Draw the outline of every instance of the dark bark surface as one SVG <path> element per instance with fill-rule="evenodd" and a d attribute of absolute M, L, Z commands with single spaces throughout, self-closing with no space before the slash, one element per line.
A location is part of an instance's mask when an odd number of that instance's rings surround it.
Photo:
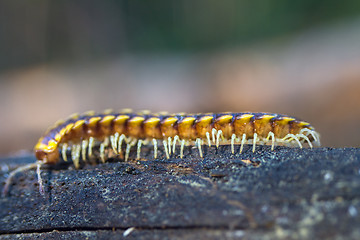
<path fill-rule="evenodd" d="M 45 197 L 41 196 L 38 190 L 36 174 L 33 169 L 17 174 L 12 183 L 8 194 L 0 199 L 0 239 L 64 238 L 119 239 L 128 230 L 127 239 L 314 239 L 360 239 L 360 149 L 351 148 L 343 149 L 320 148 L 316 149 L 304 149 L 277 147 L 272 152 L 268 146 L 259 146 L 254 154 L 248 145 L 243 154 L 231 155 L 229 146 L 222 146 L 217 150 L 213 148 L 204 148 L 204 159 L 199 158 L 196 149 L 186 148 L 184 159 L 174 157 L 167 160 L 160 153 L 160 159 L 154 160 L 151 149 L 143 149 L 144 160 L 123 162 L 108 162 L 104 164 L 84 164 L 81 169 L 74 169 L 72 165 L 64 164 L 43 168 L 42 173 L 45 189 Z M 31 155 L 1 159 L 0 181 L 4 182 L 9 171 L 24 164 L 34 162 L 35 158 Z"/>

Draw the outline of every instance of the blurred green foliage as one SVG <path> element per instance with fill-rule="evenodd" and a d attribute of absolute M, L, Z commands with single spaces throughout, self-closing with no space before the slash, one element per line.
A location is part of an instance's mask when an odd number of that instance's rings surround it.
<path fill-rule="evenodd" d="M 251 0 L 233 1 L 201 0 L 199 1 L 156 1 L 157 5 L 152 1 L 129 1 L 124 8 L 125 19 L 128 33 L 131 37 L 129 43 L 130 49 L 161 50 L 194 50 L 201 49 L 206 50 L 250 43 L 279 35 L 286 34 L 343 18 L 360 14 L 360 1 L 316 0 L 297 0 L 293 1 L 283 0 L 267 0 L 255 1 Z"/>
<path fill-rule="evenodd" d="M 157 52 L 193 52 L 235 47 L 290 34 L 322 24 L 360 15 L 360 1 L 356 0 L 349 1 L 327 0 L 261 0 L 227 0 L 223 1 L 213 0 L 201 0 L 171 1 L 167 0 L 149 1 L 130 0 L 126 1 L 73 1 L 69 0 L 61 1 L 51 1 L 39 0 L 26 2 L 20 1 L 5 0 L 0 2 L 0 60 L 0 69 L 5 69 L 43 62 L 66 61 L 84 61 L 113 57 L 126 53 Z"/>

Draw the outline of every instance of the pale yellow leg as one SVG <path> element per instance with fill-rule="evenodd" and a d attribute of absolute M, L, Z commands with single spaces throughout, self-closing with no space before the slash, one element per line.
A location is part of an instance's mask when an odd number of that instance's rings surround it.
<path fill-rule="evenodd" d="M 74 151 L 73 149 L 72 156 L 74 157 L 75 161 L 74 165 L 75 165 L 77 169 L 79 166 L 79 155 L 81 154 L 79 154 L 81 147 L 81 145 L 79 144 L 75 144 L 73 147 Z"/>
<path fill-rule="evenodd" d="M 185 139 L 181 140 L 180 155 L 181 160 L 183 157 L 183 153 L 185 144 L 185 140 L 183 140 Z"/>
<path fill-rule="evenodd" d="M 315 135 L 317 140 L 315 142 L 316 145 L 319 146 L 321 145 L 320 138 L 320 137 L 319 133 L 318 133 L 314 131 L 311 133 Z"/>
<path fill-rule="evenodd" d="M 139 139 L 141 140 L 138 140 L 137 149 L 137 159 L 140 159 L 141 145 L 142 147 L 143 140 Z"/>
<path fill-rule="evenodd" d="M 65 142 L 62 146 L 62 157 L 65 162 L 67 161 L 67 152 L 68 144 L 66 143 Z"/>
<path fill-rule="evenodd" d="M 176 145 L 176 141 L 179 140 L 179 136 L 177 135 L 175 135 L 173 142 L 173 150 L 172 151 L 174 155 L 175 153 Z"/>
<path fill-rule="evenodd" d="M 282 141 L 286 141 L 289 142 L 293 140 L 294 139 L 298 144 L 301 149 L 302 147 L 302 145 L 298 138 L 293 134 L 287 134 L 282 140 Z M 289 138 L 289 140 L 285 140 L 287 139 Z"/>
<path fill-rule="evenodd" d="M 71 114 L 68 118 L 69 119 L 75 119 L 79 118 L 80 114 L 79 116 L 79 113 L 75 113 Z"/>
<path fill-rule="evenodd" d="M 127 162 L 129 155 L 131 147 L 131 146 L 128 142 L 126 146 L 125 157 L 125 162 Z"/>
<path fill-rule="evenodd" d="M 40 168 L 42 164 L 44 164 L 45 163 L 41 161 L 37 161 L 36 163 L 27 164 L 27 165 L 20 167 L 16 168 L 14 171 L 10 172 L 9 176 L 7 178 L 2 192 L 2 196 L 5 197 L 8 192 L 9 188 L 10 185 L 13 178 L 17 173 L 25 171 L 31 169 L 37 168 L 37 170 L 38 180 L 40 193 L 43 195 L 44 194 L 43 185 L 43 184 L 40 173 Z"/>
<path fill-rule="evenodd" d="M 235 153 L 234 148 L 234 142 L 236 138 L 236 135 L 234 134 L 232 134 L 231 141 L 231 151 L 233 155 Z"/>
<path fill-rule="evenodd" d="M 86 159 L 86 153 L 88 144 L 88 140 L 83 140 L 82 143 L 82 152 L 81 150 L 82 155 L 82 159 L 85 163 Z"/>
<path fill-rule="evenodd" d="M 253 145 L 252 152 L 255 152 L 256 143 L 257 139 L 257 133 L 254 133 L 253 140 Z"/>
<path fill-rule="evenodd" d="M 88 154 L 89 158 L 92 156 L 92 151 L 94 144 L 95 139 L 92 137 L 90 137 L 89 140 Z"/>
<path fill-rule="evenodd" d="M 154 149 L 154 159 L 158 158 L 157 157 L 157 140 L 155 138 L 151 141 L 153 141 Z"/>
<path fill-rule="evenodd" d="M 266 137 L 267 142 L 270 138 L 270 136 L 272 140 L 270 141 L 272 141 L 271 150 L 274 150 L 275 141 L 275 137 L 273 132 L 270 131 L 268 134 L 267 139 Z"/>
<path fill-rule="evenodd" d="M 304 128 L 300 130 L 300 134 L 307 133 L 309 133 L 314 139 L 314 141 L 315 145 L 320 146 L 320 137 L 318 133 L 316 131 L 305 128 Z"/>
<path fill-rule="evenodd" d="M 99 145 L 101 146 L 99 148 L 100 154 L 100 158 L 101 162 L 105 163 L 105 147 L 103 143 Z"/>
<path fill-rule="evenodd" d="M 170 137 L 168 137 L 168 146 L 169 150 L 168 148 L 169 152 L 169 155 L 171 155 L 171 150 L 172 142 L 172 138 Z"/>
<path fill-rule="evenodd" d="M 143 115 L 147 115 L 151 114 L 151 111 L 149 110 L 143 109 L 145 110 L 141 110 L 136 114 Z"/>
<path fill-rule="evenodd" d="M 100 144 L 100 158 L 103 163 L 105 163 L 105 149 L 109 144 L 109 138 L 105 138 L 103 142 L 103 143 Z"/>
<path fill-rule="evenodd" d="M 87 116 L 91 116 L 95 115 L 95 111 L 91 110 L 89 111 L 87 111 L 82 114 L 82 115 Z"/>
<path fill-rule="evenodd" d="M 79 164 L 80 154 L 81 146 L 80 144 L 76 144 L 72 146 L 71 157 L 73 162 L 76 169 L 79 168 Z"/>
<path fill-rule="evenodd" d="M 169 159 L 169 154 L 168 148 L 167 144 L 168 146 L 167 140 L 163 140 L 164 150 L 165 150 L 166 158 Z"/>
<path fill-rule="evenodd" d="M 135 145 L 136 145 L 137 141 L 137 139 L 132 139 L 131 141 L 127 143 L 125 157 L 125 161 L 127 161 L 129 157 L 131 147 Z"/>
<path fill-rule="evenodd" d="M 220 138 L 222 134 L 222 130 L 218 130 L 220 131 L 217 131 L 216 142 L 216 148 L 218 148 L 220 144 Z"/>
<path fill-rule="evenodd" d="M 110 136 L 111 145 L 113 150 L 115 154 L 118 154 L 117 147 L 118 142 L 119 138 L 119 133 L 116 132 L 115 134 Z"/>
<path fill-rule="evenodd" d="M 200 138 L 197 138 L 195 144 L 196 142 L 196 144 L 198 148 L 200 157 L 203 158 L 203 152 L 202 154 L 201 143 L 202 145 L 201 140 Z"/>
<path fill-rule="evenodd" d="M 114 111 L 115 110 L 108 108 L 110 109 L 105 109 L 103 112 L 103 114 L 107 115 L 113 113 Z"/>
<path fill-rule="evenodd" d="M 212 128 L 212 136 L 213 144 L 217 143 L 216 142 L 216 136 L 215 138 L 217 131 L 215 128 Z"/>
<path fill-rule="evenodd" d="M 245 132 L 242 136 L 241 144 L 240 151 L 240 155 L 242 153 L 244 144 L 246 143 L 246 135 Z"/>
<path fill-rule="evenodd" d="M 122 151 L 122 143 L 125 139 L 126 141 L 126 137 L 123 133 L 119 138 L 118 145 L 118 153 L 120 154 Z"/>
<path fill-rule="evenodd" d="M 37 172 L 36 170 L 38 179 L 39 191 L 41 195 L 42 195 L 46 194 L 44 193 L 43 182 L 41 176 L 41 167 L 43 163 L 44 162 L 38 161 L 37 162 Z"/>
<path fill-rule="evenodd" d="M 296 134 L 297 138 L 298 136 L 300 140 L 300 138 L 306 139 L 304 140 L 308 142 L 306 143 L 308 143 L 310 148 L 313 148 L 313 146 L 310 140 L 306 135 L 302 134 Z"/>
<path fill-rule="evenodd" d="M 120 113 L 128 114 L 133 112 L 134 111 L 130 108 L 124 108 L 120 110 Z"/>
<path fill-rule="evenodd" d="M 211 147 L 211 141 L 209 132 L 206 132 L 206 137 L 208 142 L 208 146 Z"/>

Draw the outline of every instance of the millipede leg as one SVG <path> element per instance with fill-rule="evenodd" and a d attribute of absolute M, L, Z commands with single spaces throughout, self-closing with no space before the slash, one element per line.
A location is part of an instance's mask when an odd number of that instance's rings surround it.
<path fill-rule="evenodd" d="M 100 158 L 103 163 L 105 163 L 105 147 L 103 143 L 101 143 L 100 146 L 99 150 L 100 152 Z"/>
<path fill-rule="evenodd" d="M 216 148 L 218 148 L 220 144 L 220 137 L 222 134 L 222 130 L 218 130 L 220 131 L 217 131 L 216 140 Z"/>
<path fill-rule="evenodd" d="M 76 144 L 72 146 L 72 149 L 71 154 L 72 160 L 76 169 L 80 168 L 79 167 L 79 162 L 80 156 L 81 146 L 80 144 Z"/>
<path fill-rule="evenodd" d="M 107 110 L 106 108 L 103 112 L 103 114 L 107 115 L 112 113 L 115 111 L 113 109 L 109 108 Z"/>
<path fill-rule="evenodd" d="M 163 140 L 164 150 L 165 150 L 166 158 L 169 159 L 169 152 L 168 148 L 167 144 L 168 146 L 167 140 Z"/>
<path fill-rule="evenodd" d="M 91 137 L 90 136 L 89 141 L 88 153 L 89 159 L 92 155 L 92 151 L 94 144 L 94 139 L 95 138 Z"/>
<path fill-rule="evenodd" d="M 308 142 L 306 143 L 308 143 L 310 148 L 313 148 L 313 146 L 310 140 L 306 135 L 302 134 L 296 134 L 297 138 L 298 136 L 300 140 L 300 137 L 304 139 L 306 139 L 304 140 Z"/>
<path fill-rule="evenodd" d="M 255 152 L 256 143 L 257 139 L 257 133 L 254 133 L 253 139 L 253 143 L 252 152 Z"/>
<path fill-rule="evenodd" d="M 231 151 L 233 155 L 235 151 L 234 150 L 234 142 L 236 138 L 236 135 L 234 134 L 232 134 L 231 141 Z"/>
<path fill-rule="evenodd" d="M 127 161 L 129 156 L 131 147 L 134 145 L 135 145 L 136 141 L 135 139 L 131 141 L 132 142 L 127 143 L 125 155 L 125 162 Z"/>
<path fill-rule="evenodd" d="M 87 111 L 82 114 L 85 116 L 91 116 L 95 115 L 95 111 L 93 110 L 89 110 L 91 111 Z"/>
<path fill-rule="evenodd" d="M 85 163 L 86 159 L 86 152 L 88 144 L 88 140 L 83 140 L 82 143 L 82 147 L 81 151 L 82 155 L 82 159 Z"/>
<path fill-rule="evenodd" d="M 300 134 L 306 133 L 306 132 L 310 134 L 314 139 L 315 142 L 314 143 L 318 146 L 320 146 L 320 138 L 318 133 L 312 130 L 305 128 L 304 128 L 300 130 Z"/>
<path fill-rule="evenodd" d="M 302 145 L 298 138 L 293 134 L 288 134 L 282 139 L 280 140 L 290 142 L 293 140 L 295 140 L 298 144 L 301 149 L 302 147 Z"/>
<path fill-rule="evenodd" d="M 175 153 L 176 145 L 176 141 L 179 140 L 179 136 L 177 135 L 175 135 L 173 142 L 173 150 L 172 151 L 174 155 Z"/>
<path fill-rule="evenodd" d="M 183 158 L 183 154 L 185 142 L 184 138 L 183 140 L 181 140 L 180 155 L 181 160 Z"/>
<path fill-rule="evenodd" d="M 143 142 L 144 141 L 140 139 L 139 141 L 138 139 L 137 150 L 137 159 L 140 159 L 141 146 Z"/>
<path fill-rule="evenodd" d="M 76 161 L 79 163 L 77 164 L 79 168 L 80 155 L 81 151 L 81 144 L 77 144 L 76 147 Z"/>
<path fill-rule="evenodd" d="M 151 141 L 153 141 L 154 149 L 154 159 L 158 158 L 157 157 L 157 140 L 155 138 Z"/>
<path fill-rule="evenodd" d="M 67 161 L 67 152 L 68 144 L 66 143 L 65 142 L 62 146 L 62 157 L 65 162 Z"/>
<path fill-rule="evenodd" d="M 109 138 L 105 138 L 103 142 L 103 143 L 100 144 L 100 158 L 103 163 L 105 163 L 105 149 L 109 144 Z"/>
<path fill-rule="evenodd" d="M 13 178 L 17 173 L 22 172 L 26 170 L 37 168 L 39 164 L 43 164 L 43 162 L 37 161 L 39 162 L 28 164 L 26 165 L 18 168 L 11 172 L 10 173 L 6 180 L 2 193 L 2 196 L 5 197 L 8 192 L 9 188 L 10 185 Z M 39 183 L 39 189 L 40 187 L 40 185 Z M 41 189 L 40 189 L 40 193 L 41 193 Z M 39 178 L 39 175 L 38 176 Z M 42 184 L 42 181 L 41 182 Z"/>
<path fill-rule="evenodd" d="M 216 142 L 216 139 L 215 134 L 216 136 L 217 130 L 214 128 L 212 128 L 212 136 L 213 144 L 217 143 Z"/>
<path fill-rule="evenodd" d="M 168 145 L 169 151 L 169 155 L 171 155 L 171 150 L 172 142 L 172 138 L 170 137 L 168 137 Z"/>
<path fill-rule="evenodd" d="M 267 139 L 266 137 L 267 142 L 270 138 L 271 136 L 272 141 L 271 150 L 274 150 L 275 141 L 275 137 L 273 132 L 270 131 L 268 134 Z"/>
<path fill-rule="evenodd" d="M 137 139 L 133 139 L 129 144 L 128 142 L 127 151 L 127 155 L 126 153 L 127 156 L 126 161 L 128 159 L 130 151 L 130 148 L 135 145 L 136 145 L 136 144 L 138 140 Z M 131 147 L 128 147 L 129 146 Z"/>
<path fill-rule="evenodd" d="M 320 137 L 319 133 L 318 133 L 314 131 L 313 132 L 312 130 L 311 135 L 316 136 L 317 141 L 316 139 L 315 143 L 318 147 L 319 146 L 321 145 L 320 138 Z"/>
<path fill-rule="evenodd" d="M 195 144 L 197 145 L 199 152 L 200 157 L 203 158 L 203 152 L 202 154 L 201 143 L 202 145 L 201 140 L 200 138 L 197 138 Z"/>
<path fill-rule="evenodd" d="M 75 168 L 76 166 L 76 162 L 75 164 L 76 158 L 76 152 L 75 154 L 76 150 L 76 145 L 72 145 L 71 148 L 71 155 L 72 161 L 74 162 Z"/>
<path fill-rule="evenodd" d="M 126 137 L 123 133 L 119 138 L 118 145 L 118 153 L 121 153 L 122 151 L 122 143 Z"/>
<path fill-rule="evenodd" d="M 36 169 L 37 174 L 39 187 L 39 191 L 41 195 L 44 195 L 43 180 L 42 182 L 41 173 L 41 167 L 43 163 L 44 162 L 37 161 L 36 166 L 37 164 L 37 171 Z"/>
<path fill-rule="evenodd" d="M 242 153 L 244 144 L 246 143 L 246 135 L 245 132 L 242 136 L 241 144 L 240 151 L 240 155 Z"/>
<path fill-rule="evenodd" d="M 211 147 L 211 141 L 209 132 L 206 132 L 206 137 L 208 142 L 208 146 Z"/>
<path fill-rule="evenodd" d="M 113 150 L 115 153 L 116 154 L 118 154 L 117 147 L 119 137 L 119 133 L 117 131 L 115 134 L 110 136 L 111 145 Z"/>

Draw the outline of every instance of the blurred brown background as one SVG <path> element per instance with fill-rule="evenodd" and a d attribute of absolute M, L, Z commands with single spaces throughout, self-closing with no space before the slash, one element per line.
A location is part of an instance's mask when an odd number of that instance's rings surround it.
<path fill-rule="evenodd" d="M 360 1 L 315 1 L 311 0 L 277 1 L 218 1 L 214 0 L 184 1 L 28 1 L 5 0 L 0 3 L 0 155 L 6 155 L 24 149 L 31 149 L 43 132 L 58 119 L 65 118 L 72 113 L 93 110 L 132 108 L 138 110 L 167 111 L 172 112 L 263 111 L 289 114 L 311 122 L 321 134 L 323 146 L 360 146 Z"/>

